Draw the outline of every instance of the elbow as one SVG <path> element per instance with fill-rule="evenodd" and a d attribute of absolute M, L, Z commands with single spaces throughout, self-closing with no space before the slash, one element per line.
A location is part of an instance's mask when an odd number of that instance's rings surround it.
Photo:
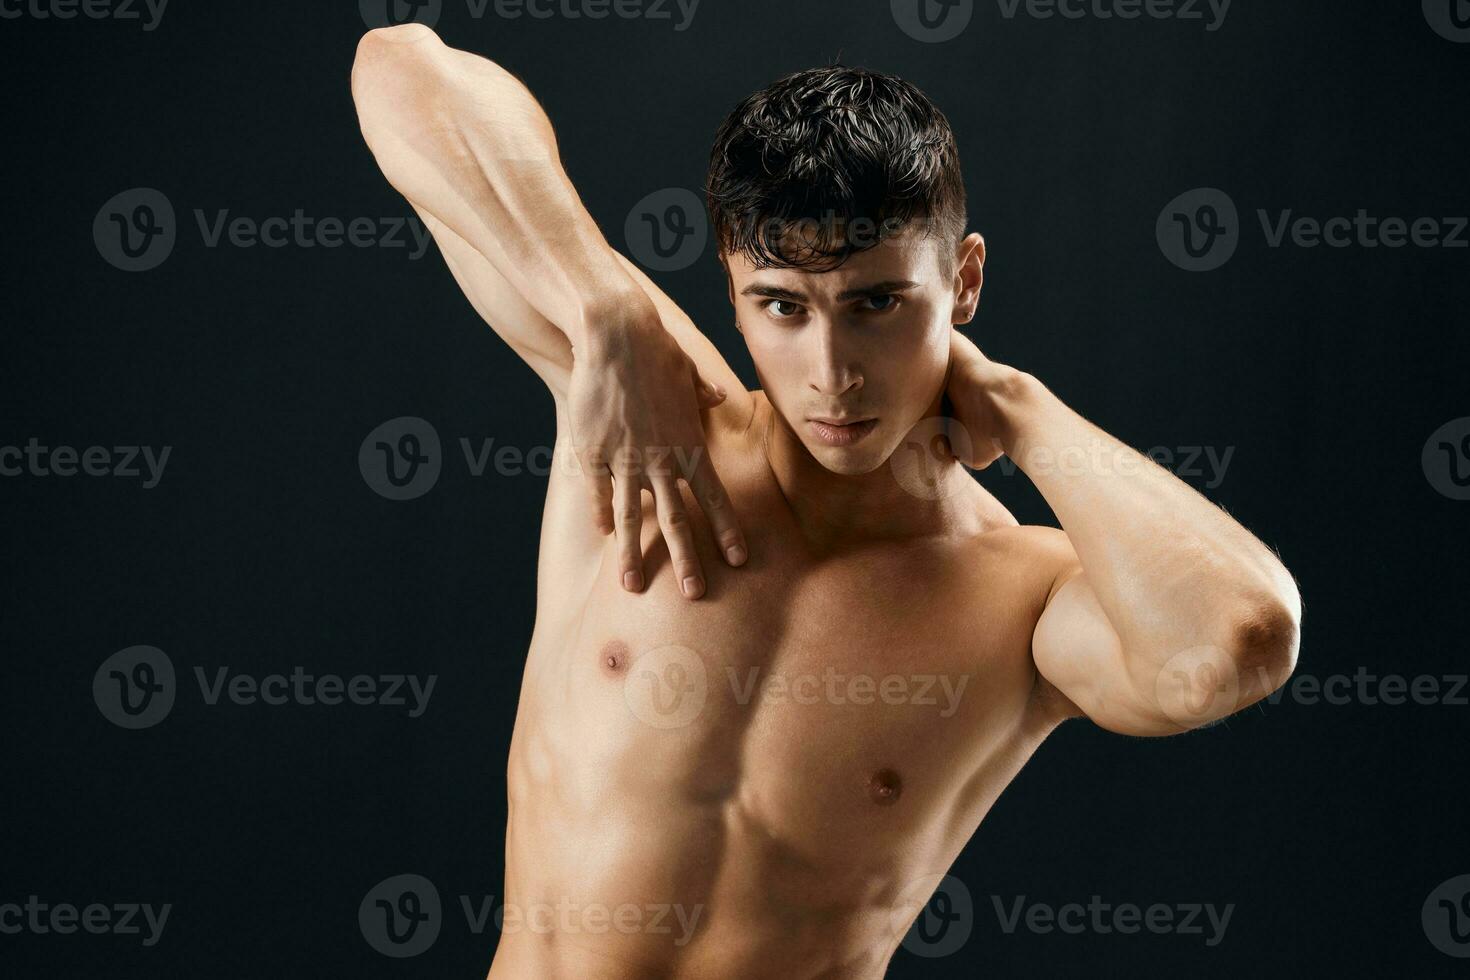
<path fill-rule="evenodd" d="M 359 40 L 354 61 L 354 72 L 359 65 L 370 64 L 381 60 L 393 52 L 401 53 L 412 50 L 414 46 L 430 41 L 442 43 L 433 29 L 421 23 L 407 23 L 398 25 L 372 29 L 365 33 Z"/>
<path fill-rule="evenodd" d="M 422 77 L 422 70 L 429 62 L 432 49 L 443 46 L 434 30 L 424 25 L 412 23 L 370 30 L 359 39 L 351 70 L 351 92 L 365 129 L 374 114 L 370 110 L 377 101 L 388 99 L 399 100 L 416 89 L 414 80 Z"/>
<path fill-rule="evenodd" d="M 1270 694 L 1284 685 L 1296 667 L 1300 644 L 1301 602 L 1294 585 L 1286 595 L 1250 604 L 1235 618 L 1232 648 L 1238 671 L 1256 698 Z"/>

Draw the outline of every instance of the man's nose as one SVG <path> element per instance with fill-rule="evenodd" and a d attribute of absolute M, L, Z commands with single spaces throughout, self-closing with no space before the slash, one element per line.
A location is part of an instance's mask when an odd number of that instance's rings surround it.
<path fill-rule="evenodd" d="M 862 371 L 851 345 L 844 343 L 840 328 L 829 321 L 816 325 L 817 343 L 809 384 L 812 390 L 826 397 L 837 397 L 861 389 L 863 382 Z"/>

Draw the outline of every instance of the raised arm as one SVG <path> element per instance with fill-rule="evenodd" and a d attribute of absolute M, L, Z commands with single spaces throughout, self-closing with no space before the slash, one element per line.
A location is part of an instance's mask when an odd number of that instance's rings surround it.
<path fill-rule="evenodd" d="M 1079 416 L 1030 375 L 990 361 L 957 330 L 953 335 L 950 393 L 957 415 L 978 443 L 980 465 L 1004 451 L 1036 485 L 1063 526 L 1044 543 L 1058 572 L 1033 637 L 1033 655 L 1038 672 L 1082 712 L 1105 729 L 1132 735 L 1167 735 L 1208 724 L 1253 703 L 1283 684 L 1293 669 L 1298 648 L 1301 602 L 1293 579 L 1273 553 L 1230 516 L 1166 470 Z"/>
<path fill-rule="evenodd" d="M 525 86 L 492 61 L 447 47 L 422 24 L 371 31 L 360 41 L 351 85 L 364 137 L 389 182 L 411 202 L 433 232 L 456 279 L 487 322 L 545 381 L 570 421 L 570 439 L 587 477 L 594 520 L 604 533 L 617 532 L 623 585 L 633 592 L 644 588 L 639 536 L 642 520 L 641 489 L 650 490 L 677 577 L 689 599 L 703 593 L 703 579 L 677 480 L 684 479 L 705 511 L 727 561 L 739 565 L 745 558 L 743 537 L 708 454 L 698 412 L 738 392 L 737 412 L 749 397 L 718 353 L 666 299 L 613 251 L 581 203 L 562 166 L 550 121 Z M 673 469 L 677 459 L 694 460 L 686 472 Z"/>

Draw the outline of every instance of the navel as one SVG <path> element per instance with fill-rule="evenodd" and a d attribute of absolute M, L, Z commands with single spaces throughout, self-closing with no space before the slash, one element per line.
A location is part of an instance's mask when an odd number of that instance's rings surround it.
<path fill-rule="evenodd" d="M 892 769 L 884 768 L 873 773 L 869 779 L 868 790 L 870 799 L 876 804 L 885 806 L 894 804 L 899 798 L 902 792 L 902 781 L 898 772 Z"/>
<path fill-rule="evenodd" d="M 601 648 L 598 654 L 599 662 L 602 670 L 609 674 L 620 674 L 626 670 L 629 660 L 629 647 L 621 640 L 613 639 L 605 643 Z"/>

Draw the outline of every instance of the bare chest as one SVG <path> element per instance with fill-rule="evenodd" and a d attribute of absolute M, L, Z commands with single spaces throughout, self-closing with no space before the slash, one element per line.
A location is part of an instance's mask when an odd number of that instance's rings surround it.
<path fill-rule="evenodd" d="M 575 627 L 531 652 L 516 735 L 547 769 L 558 771 L 560 789 L 575 806 L 594 808 L 611 793 L 678 806 L 735 810 L 795 853 L 817 855 L 890 833 L 895 839 L 991 793 L 982 777 L 987 767 L 1014 754 L 1024 732 L 1033 676 L 1029 655 L 1030 613 L 997 589 L 976 591 L 978 570 L 951 567 L 918 554 L 871 555 L 817 565 L 799 560 L 769 540 L 749 567 L 712 574 L 707 596 L 693 603 L 676 595 L 670 576 L 656 576 L 646 593 L 631 596 L 617 585 L 614 562 L 605 560 Z"/>

